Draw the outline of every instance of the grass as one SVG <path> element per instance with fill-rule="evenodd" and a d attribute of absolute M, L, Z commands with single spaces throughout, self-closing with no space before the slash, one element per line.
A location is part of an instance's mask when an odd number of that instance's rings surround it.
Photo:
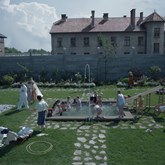
<path fill-rule="evenodd" d="M 39 165 L 45 165 L 47 164 L 52 165 L 56 164 L 57 165 L 64 165 L 62 164 L 68 165 L 72 164 L 72 157 L 74 150 L 74 146 L 73 144 L 76 139 L 75 132 L 76 131 L 72 131 L 64 130 L 66 131 L 56 130 L 47 130 L 44 132 L 48 134 L 47 136 L 39 137 L 38 137 L 34 135 L 38 133 L 35 131 L 33 136 L 23 143 L 19 142 L 11 144 L 0 150 L 0 159 L 1 165 L 7 165 L 5 164 L 12 165 L 19 165 L 29 164 L 34 165 L 32 164 Z M 51 151 L 46 154 L 40 155 L 31 154 L 27 152 L 26 147 L 26 146 L 32 142 L 43 142 L 44 141 L 48 142 L 53 145 L 53 147 Z M 31 150 L 37 153 L 37 151 L 43 151 L 47 150 L 50 146 L 49 144 L 44 143 L 40 143 L 40 145 L 36 145 L 38 144 L 36 143 L 32 146 L 31 145 Z"/>
<path fill-rule="evenodd" d="M 77 141 L 76 130 L 45 129 L 45 133 L 49 136 L 36 137 L 38 129 L 36 128 L 32 137 L 22 143 L 20 142 L 13 143 L 1 149 L 0 150 L 0 164 L 4 165 L 8 164 L 9 165 L 24 165 L 28 164 L 41 165 L 47 164 L 66 165 L 71 165 L 73 160 L 73 154 L 75 150 L 74 145 Z M 165 140 L 164 142 L 165 134 L 165 129 L 154 129 L 153 134 L 146 133 L 144 129 L 113 129 L 107 126 L 106 140 L 106 144 L 107 148 L 105 149 L 108 157 L 107 163 L 113 165 L 156 165 L 165 165 L 165 149 Z M 20 127 L 27 117 L 31 115 L 34 105 L 31 105 L 30 111 L 24 110 L 17 112 L 16 113 L 15 109 L 0 114 L 0 126 L 8 127 L 16 132 L 20 131 Z M 49 89 L 45 88 L 41 90 L 44 95 L 45 99 L 52 98 L 61 98 L 66 99 L 67 96 L 71 96 L 73 98 L 78 95 L 81 97 L 83 92 L 87 93 L 90 89 L 65 89 L 61 88 Z M 49 153 L 42 155 L 36 155 L 30 154 L 26 151 L 26 147 L 29 143 L 38 141 L 47 141 L 53 145 L 53 149 Z M 18 89 L 0 89 L 0 104 L 17 104 L 19 95 L 18 94 Z M 102 97 L 107 99 L 116 97 L 117 87 L 113 86 L 106 86 L 102 87 L 96 87 L 90 91 L 97 90 L 102 96 Z M 141 93 L 149 88 L 141 88 L 135 87 L 135 88 L 126 90 L 122 87 L 123 94 L 132 96 L 136 94 Z M 163 124 L 164 115 L 157 116 L 153 113 L 153 109 L 144 114 L 147 116 L 152 116 L 159 123 Z M 37 142 L 32 149 L 36 151 L 40 150 L 44 150 L 48 148 L 48 144 L 37 145 Z M 158 100 L 158 96 L 154 93 L 151 98 L 152 105 L 156 105 Z M 88 124 L 96 124 L 94 123 L 85 123 Z M 102 124 L 105 125 L 104 121 Z"/>
<path fill-rule="evenodd" d="M 162 129 L 160 129 L 154 130 L 152 134 L 148 133 L 147 133 L 143 130 L 118 130 L 120 129 L 113 130 L 111 129 L 107 134 L 107 143 L 109 163 L 112 165 L 164 165 L 165 163 L 165 158 L 164 156 L 165 152 L 164 147 L 165 149 L 165 141 L 164 143 L 165 134 Z"/>

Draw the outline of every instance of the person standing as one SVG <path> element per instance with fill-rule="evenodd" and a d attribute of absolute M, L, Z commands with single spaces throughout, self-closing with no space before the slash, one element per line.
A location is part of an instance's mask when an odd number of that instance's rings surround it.
<path fill-rule="evenodd" d="M 120 90 L 117 92 L 117 103 L 116 103 L 119 110 L 119 118 L 123 118 L 124 116 L 124 110 L 123 109 L 125 105 L 125 98 L 123 94 L 122 94 Z"/>
<path fill-rule="evenodd" d="M 37 100 L 37 96 L 41 95 L 39 96 L 43 97 L 43 95 L 39 89 L 37 85 L 34 81 L 35 80 L 31 80 L 32 88 L 32 97 L 33 103 Z"/>
<path fill-rule="evenodd" d="M 40 128 L 40 132 L 41 131 L 44 129 L 45 123 L 45 119 L 46 113 L 48 109 L 48 105 L 46 101 L 41 97 L 43 96 L 37 96 L 38 103 L 36 105 L 36 109 L 38 113 L 38 116 L 37 123 Z"/>
<path fill-rule="evenodd" d="M 17 108 L 17 110 L 20 110 L 22 107 L 24 105 L 26 109 L 29 109 L 28 101 L 27 96 L 27 89 L 26 85 L 22 82 L 20 83 L 21 85 L 19 92 L 20 93 L 19 96 L 19 100 Z"/>
<path fill-rule="evenodd" d="M 32 86 L 30 81 L 26 84 L 27 88 L 27 95 L 28 103 L 30 104 L 32 101 Z"/>
<path fill-rule="evenodd" d="M 132 74 L 131 70 L 128 74 L 128 88 L 132 88 L 134 84 L 133 72 Z"/>

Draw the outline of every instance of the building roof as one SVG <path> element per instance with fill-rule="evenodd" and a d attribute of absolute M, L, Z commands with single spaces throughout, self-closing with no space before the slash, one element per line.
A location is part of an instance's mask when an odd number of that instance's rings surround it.
<path fill-rule="evenodd" d="M 109 31 L 116 32 L 120 32 L 127 31 L 131 29 L 130 26 L 130 18 L 128 17 L 111 17 L 106 21 L 102 18 L 95 18 L 95 26 L 92 28 L 91 26 L 92 18 L 70 18 L 65 21 L 62 21 L 60 20 L 54 23 L 52 26 L 50 33 L 65 33 L 82 32 L 111 32 Z M 139 30 L 139 27 L 137 27 L 133 30 Z M 138 21 L 138 18 L 137 19 Z"/>
<path fill-rule="evenodd" d="M 51 35 L 53 33 L 71 33 L 90 32 L 122 32 L 129 31 L 127 32 L 136 31 L 144 31 L 143 27 L 141 25 L 147 22 L 159 21 L 164 22 L 164 19 L 154 11 L 152 14 L 145 18 L 137 17 L 134 16 L 135 27 L 131 26 L 131 16 L 129 17 L 124 16 L 122 17 L 110 17 L 107 19 L 101 18 L 94 18 L 94 24 L 93 28 L 91 25 L 92 21 L 92 18 L 69 18 L 65 17 L 65 19 L 62 19 L 54 23 L 53 24 L 50 31 Z"/>
<path fill-rule="evenodd" d="M 3 35 L 0 33 L 0 38 L 7 38 L 7 37 Z"/>
<path fill-rule="evenodd" d="M 154 12 L 144 19 L 144 21 L 140 24 L 143 24 L 149 22 L 165 22 L 165 19 L 160 16 L 155 10 Z"/>

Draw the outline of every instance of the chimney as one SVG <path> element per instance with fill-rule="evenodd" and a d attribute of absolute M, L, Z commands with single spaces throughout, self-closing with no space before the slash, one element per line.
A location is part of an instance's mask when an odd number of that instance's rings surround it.
<path fill-rule="evenodd" d="M 138 21 L 137 22 L 138 27 L 143 20 L 143 12 L 140 12 L 140 17 Z"/>
<path fill-rule="evenodd" d="M 103 20 L 106 21 L 108 20 L 108 13 L 103 13 Z"/>
<path fill-rule="evenodd" d="M 91 15 L 92 20 L 91 24 L 91 28 L 94 28 L 95 24 L 95 11 L 93 10 L 91 11 L 92 17 Z"/>
<path fill-rule="evenodd" d="M 143 12 L 140 12 L 140 20 L 143 21 Z"/>
<path fill-rule="evenodd" d="M 65 22 L 67 19 L 67 18 L 66 14 L 61 14 L 61 20 Z"/>
<path fill-rule="evenodd" d="M 135 28 L 135 9 L 132 9 L 130 12 L 130 25 L 133 27 L 131 28 Z"/>

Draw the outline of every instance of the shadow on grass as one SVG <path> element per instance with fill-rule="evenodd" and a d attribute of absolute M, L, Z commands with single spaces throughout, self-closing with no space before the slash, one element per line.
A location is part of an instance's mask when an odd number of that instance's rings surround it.
<path fill-rule="evenodd" d="M 6 113 L 3 115 L 7 116 L 11 115 L 22 112 L 19 110 L 13 109 L 8 112 L 4 112 Z"/>

